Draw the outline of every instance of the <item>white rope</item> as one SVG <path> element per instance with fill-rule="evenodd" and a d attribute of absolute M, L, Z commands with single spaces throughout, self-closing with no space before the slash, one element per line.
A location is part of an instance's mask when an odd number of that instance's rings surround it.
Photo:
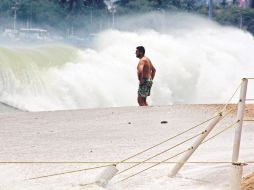
<path fill-rule="evenodd" d="M 116 182 L 117 183 L 119 183 L 125 181 L 130 178 L 135 176 L 154 167 L 167 161 L 184 153 L 188 151 L 193 149 L 193 147 L 191 147 L 181 152 L 176 154 L 171 157 L 166 159 L 151 166 L 147 168 L 140 171 L 141 172 L 134 173 L 134 174 L 127 177 L 121 180 Z M 236 121 L 236 122 L 230 125 L 224 129 L 214 135 L 205 141 L 204 141 L 200 144 L 203 144 L 214 138 L 227 130 L 232 127 L 236 125 L 239 121 Z"/>

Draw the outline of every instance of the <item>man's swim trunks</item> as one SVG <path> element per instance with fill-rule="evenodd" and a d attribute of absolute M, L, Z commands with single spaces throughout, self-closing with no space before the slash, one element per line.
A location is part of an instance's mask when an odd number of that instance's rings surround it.
<path fill-rule="evenodd" d="M 143 78 L 140 83 L 139 85 L 138 94 L 139 96 L 144 97 L 150 96 L 150 93 L 153 82 L 152 79 Z"/>

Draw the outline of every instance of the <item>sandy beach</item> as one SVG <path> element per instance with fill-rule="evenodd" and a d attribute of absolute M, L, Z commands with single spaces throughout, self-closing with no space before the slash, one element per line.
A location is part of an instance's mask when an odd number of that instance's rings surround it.
<path fill-rule="evenodd" d="M 136 107 L 110 108 L 46 112 L 8 112 L 0 113 L 0 142 L 1 146 L 0 155 L 1 166 L 0 175 L 0 189 L 12 190 L 27 189 L 39 190 L 74 189 L 89 189 L 93 190 L 102 188 L 95 185 L 82 187 L 81 184 L 93 182 L 103 169 L 71 173 L 63 175 L 58 175 L 40 179 L 26 180 L 31 178 L 77 170 L 119 161 L 182 131 L 187 129 L 213 116 L 222 106 L 218 105 L 174 105 L 172 106 Z M 217 137 L 201 146 L 182 169 L 176 178 L 167 177 L 171 167 L 173 167 L 173 163 L 164 163 L 130 179 L 123 183 L 113 184 L 118 180 L 140 170 L 150 164 L 143 164 L 138 168 L 132 170 L 125 174 L 117 176 L 109 183 L 107 189 L 152 189 L 161 190 L 166 188 L 171 189 L 198 189 L 202 190 L 211 189 L 229 189 L 230 163 L 231 159 L 234 129 L 230 129 Z M 253 149 L 254 121 L 245 121 L 243 130 L 240 155 L 240 160 L 246 162 L 253 160 Z M 179 138 L 157 149 L 131 160 L 132 162 L 141 161 L 173 144 L 183 140 Z M 214 134 L 235 121 L 235 113 L 227 116 L 214 130 L 211 135 Z M 151 160 L 155 162 L 162 160 L 178 152 L 183 148 L 190 146 L 193 140 L 182 147 L 177 148 L 167 154 Z M 249 120 L 254 118 L 254 105 L 247 105 L 245 119 Z M 253 179 L 249 178 L 242 183 L 246 190 L 253 188 Z M 248 164 L 244 169 L 244 176 L 251 174 L 254 170 L 253 164 Z M 205 124 L 201 129 L 196 129 L 185 135 L 181 138 L 185 139 L 205 128 Z M 132 164 L 120 164 L 118 169 L 122 170 Z M 180 157 L 177 157 L 169 161 L 178 161 Z M 228 107 L 235 108 L 235 104 Z M 190 162 L 201 162 L 195 164 Z"/>

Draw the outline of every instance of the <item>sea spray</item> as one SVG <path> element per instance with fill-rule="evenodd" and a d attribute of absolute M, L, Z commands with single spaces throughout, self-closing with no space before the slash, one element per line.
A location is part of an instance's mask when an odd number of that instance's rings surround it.
<path fill-rule="evenodd" d="M 118 18 L 118 28 L 101 32 L 97 34 L 93 42 L 92 48 L 80 49 L 63 45 L 45 45 L 33 47 L 0 47 L 0 101 L 23 110 L 37 111 L 122 106 L 133 106 L 138 105 L 136 101 L 138 84 L 136 73 L 136 67 L 139 60 L 135 56 L 135 48 L 139 45 L 145 46 L 147 55 L 152 61 L 157 70 L 151 96 L 147 101 L 152 105 L 164 105 L 178 103 L 222 103 L 227 101 L 243 77 L 250 77 L 254 75 L 254 70 L 252 65 L 254 44 L 252 35 L 246 32 L 236 28 L 221 26 L 204 18 L 188 14 L 182 14 L 168 15 L 164 13 L 154 13 L 128 18 Z M 247 95 L 254 96 L 253 87 Z"/>

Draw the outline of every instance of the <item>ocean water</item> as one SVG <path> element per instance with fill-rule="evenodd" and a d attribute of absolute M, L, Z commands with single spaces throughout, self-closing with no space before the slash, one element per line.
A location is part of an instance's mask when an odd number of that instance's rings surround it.
<path fill-rule="evenodd" d="M 192 103 L 221 103 L 226 102 L 240 82 L 242 77 L 253 77 L 254 44 L 253 35 L 237 28 L 222 26 L 205 18 L 189 14 L 180 14 L 152 13 L 150 14 L 119 18 L 115 29 L 102 31 L 95 36 L 91 48 L 81 49 L 65 45 L 55 44 L 16 47 L 10 46 L 0 46 L 0 102 L 22 110 L 33 111 L 60 110 L 88 108 L 132 106 L 136 106 L 138 82 L 136 74 L 136 68 L 138 60 L 135 56 L 135 48 L 142 44 L 146 49 L 146 54 L 152 61 L 157 70 L 151 95 L 148 99 L 149 105 L 165 105 L 181 103 L 185 104 Z M 248 96 L 254 97 L 254 89 L 249 87 Z"/>

